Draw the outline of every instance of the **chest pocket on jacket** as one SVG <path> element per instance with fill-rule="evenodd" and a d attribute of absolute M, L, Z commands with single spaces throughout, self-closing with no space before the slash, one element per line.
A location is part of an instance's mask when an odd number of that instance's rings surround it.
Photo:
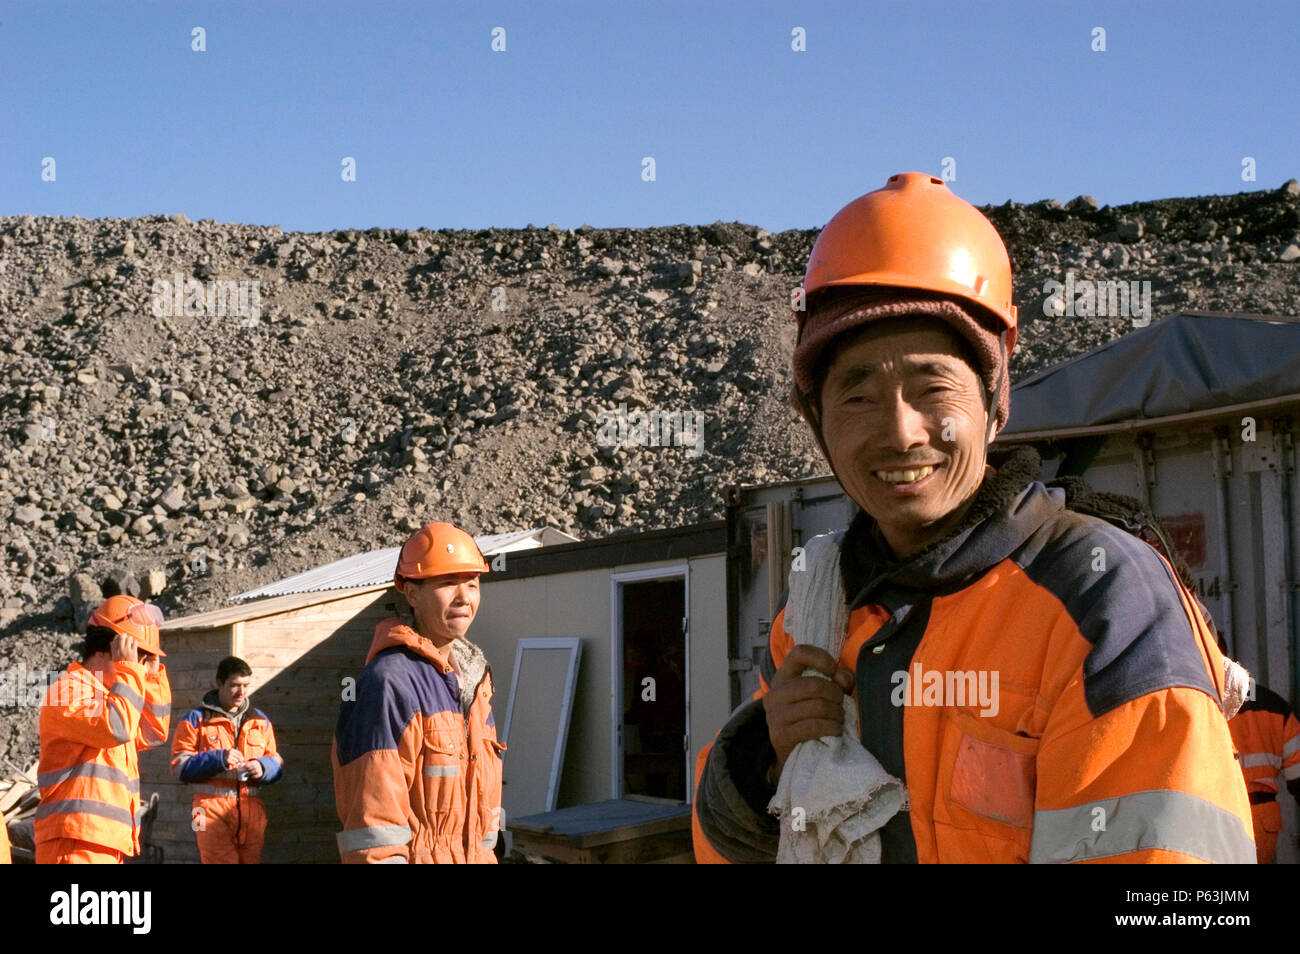
<path fill-rule="evenodd" d="M 1040 740 L 997 728 L 966 709 L 945 711 L 939 778 L 939 794 L 950 827 L 957 830 L 945 851 L 944 812 L 936 810 L 935 821 L 940 844 L 940 861 L 1009 863 L 1029 861 L 1035 805 L 1036 783 L 1036 758 Z"/>
<path fill-rule="evenodd" d="M 458 729 L 430 728 L 425 731 L 423 750 L 423 764 L 421 768 L 425 791 L 428 795 L 428 809 L 435 817 L 435 827 L 439 832 L 450 823 L 460 824 L 462 794 L 464 790 L 463 767 Z"/>
<path fill-rule="evenodd" d="M 259 756 L 264 753 L 265 745 L 265 733 L 259 726 L 252 726 L 247 729 L 244 734 L 242 749 L 246 756 Z"/>

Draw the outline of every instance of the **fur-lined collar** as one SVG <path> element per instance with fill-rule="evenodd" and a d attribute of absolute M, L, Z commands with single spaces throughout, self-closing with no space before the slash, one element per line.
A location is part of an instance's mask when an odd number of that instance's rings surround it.
<path fill-rule="evenodd" d="M 958 527 L 912 556 L 899 559 L 889 547 L 873 518 L 863 510 L 852 521 L 842 545 L 841 574 L 849 606 L 861 606 L 884 586 L 912 590 L 934 590 L 958 586 L 1004 559 L 1047 519 L 1064 507 L 1064 495 L 1036 483 L 1042 461 L 1033 447 L 1021 446 L 990 455 L 989 463 L 995 471 L 984 480 Z"/>
<path fill-rule="evenodd" d="M 463 637 L 453 641 L 444 649 L 440 649 L 430 640 L 422 636 L 402 618 L 393 618 L 379 622 L 366 661 L 367 665 L 380 653 L 392 648 L 401 647 L 412 651 L 432 662 L 443 675 L 454 670 L 458 673 L 462 708 L 467 714 L 482 680 L 489 670 L 487 660 L 481 649 Z"/>

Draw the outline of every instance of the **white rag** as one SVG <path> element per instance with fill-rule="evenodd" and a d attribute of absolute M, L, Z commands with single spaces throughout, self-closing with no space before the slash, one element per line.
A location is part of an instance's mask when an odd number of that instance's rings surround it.
<path fill-rule="evenodd" d="M 844 733 L 798 743 L 787 760 L 768 811 L 781 819 L 777 863 L 880 863 L 881 857 L 879 830 L 896 812 L 909 808 L 905 783 L 889 775 L 859 740 L 857 710 L 852 696 L 844 698 Z M 804 546 L 803 567 L 792 566 L 783 626 L 797 644 L 812 644 L 838 658 L 847 634 L 848 614 L 840 573 L 840 542 L 844 531 L 814 537 Z M 810 668 L 803 675 L 826 676 Z"/>
<path fill-rule="evenodd" d="M 1224 656 L 1225 689 L 1221 706 L 1226 719 L 1231 720 L 1237 713 L 1247 700 L 1253 698 L 1252 685 L 1252 678 L 1247 670 L 1237 662 Z"/>

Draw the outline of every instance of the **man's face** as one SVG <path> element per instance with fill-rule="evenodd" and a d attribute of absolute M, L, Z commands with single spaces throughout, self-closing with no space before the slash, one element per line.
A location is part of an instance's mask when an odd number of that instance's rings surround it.
<path fill-rule="evenodd" d="M 437 645 L 442 646 L 466 634 L 476 614 L 481 599 L 478 574 L 450 574 L 416 581 L 404 581 L 402 591 L 415 615 L 419 632 Z"/>
<path fill-rule="evenodd" d="M 249 695 L 251 691 L 252 676 L 235 674 L 230 676 L 218 686 L 219 700 L 222 707 L 230 712 L 238 709 Z"/>
<path fill-rule="evenodd" d="M 835 468 L 849 495 L 877 521 L 887 541 L 898 556 L 910 555 L 942 536 L 958 521 L 984 478 L 986 461 L 986 417 L 981 379 L 965 358 L 961 340 L 940 322 L 911 317 L 872 323 L 863 331 L 846 339 L 829 365 L 821 389 L 823 436 Z"/>

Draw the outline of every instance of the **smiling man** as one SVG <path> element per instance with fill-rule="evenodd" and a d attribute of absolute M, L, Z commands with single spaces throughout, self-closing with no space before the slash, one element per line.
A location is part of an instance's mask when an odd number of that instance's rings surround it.
<path fill-rule="evenodd" d="M 757 697 L 737 710 L 700 761 L 695 807 L 695 850 L 699 861 L 762 862 L 776 858 L 780 830 L 767 809 L 783 767 L 797 743 L 843 732 L 845 693 L 855 700 L 862 742 L 888 772 L 906 782 L 911 810 L 894 814 L 880 834 L 885 862 L 1249 862 L 1254 860 L 1249 806 L 1223 713 L 1224 662 L 1197 604 L 1160 553 L 1124 528 L 1074 510 L 1064 491 L 1039 483 L 1040 459 L 1030 448 L 991 455 L 989 445 L 1009 413 L 1007 363 L 1017 331 L 1009 255 L 991 223 L 934 177 L 907 172 L 843 208 L 822 231 L 810 257 L 794 361 L 794 399 L 846 493 L 863 508 L 831 552 L 846 595 L 849 623 L 838 659 L 812 646 L 795 644 L 777 615 Z M 996 701 L 961 689 L 997 686 Z"/>
<path fill-rule="evenodd" d="M 501 813 L 502 762 L 491 707 L 493 684 L 485 656 L 466 636 L 480 605 L 479 577 L 489 569 L 472 537 L 447 522 L 423 526 L 402 546 L 393 582 L 411 608 L 412 620 L 390 619 L 379 624 L 352 699 L 346 690 L 337 725 L 332 756 L 337 810 L 344 829 L 337 837 L 343 863 L 493 863 Z"/>

